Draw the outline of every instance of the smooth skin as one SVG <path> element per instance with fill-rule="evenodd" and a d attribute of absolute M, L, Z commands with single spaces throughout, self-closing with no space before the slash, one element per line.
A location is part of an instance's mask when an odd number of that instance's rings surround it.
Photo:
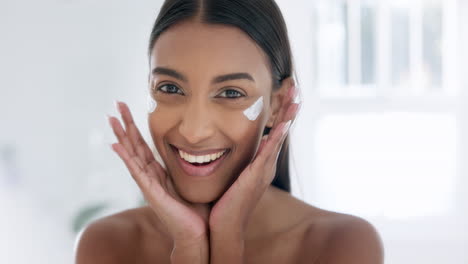
<path fill-rule="evenodd" d="M 156 111 L 148 115 L 148 123 L 153 140 L 166 166 L 159 164 L 135 124 L 128 105 L 120 101 L 117 106 L 125 126 L 114 116 L 108 119 L 119 142 L 111 146 L 124 163 L 148 202 L 148 206 L 128 210 L 99 219 L 88 225 L 80 235 L 76 253 L 76 264 L 107 263 L 237 263 L 345 263 L 374 264 L 383 263 L 383 250 L 381 241 L 374 227 L 366 221 L 354 216 L 323 210 L 305 203 L 271 185 L 276 169 L 277 158 L 288 131 L 288 121 L 294 121 L 300 106 L 292 101 L 297 91 L 291 78 L 285 79 L 278 91 L 271 91 L 271 76 L 266 58 L 262 51 L 246 34 L 234 27 L 202 24 L 195 21 L 188 21 L 174 26 L 163 33 L 153 49 L 150 65 L 151 69 L 162 66 L 177 70 L 187 78 L 183 80 L 164 74 L 151 74 L 149 81 L 152 94 L 159 104 Z M 180 170 L 170 149 L 170 144 L 199 149 L 230 148 L 230 152 L 219 169 L 211 175 L 202 179 L 186 175 Z M 242 116 L 242 111 L 260 96 L 265 96 L 265 106 L 259 118 L 253 122 Z M 212 83 L 213 77 L 231 72 L 248 72 L 255 81 L 231 80 L 216 84 Z M 245 96 L 234 99 L 226 97 L 226 88 L 235 90 Z M 178 88 L 177 93 L 166 93 L 159 90 L 166 83 Z M 261 137 L 264 126 L 273 127 L 268 137 Z"/>

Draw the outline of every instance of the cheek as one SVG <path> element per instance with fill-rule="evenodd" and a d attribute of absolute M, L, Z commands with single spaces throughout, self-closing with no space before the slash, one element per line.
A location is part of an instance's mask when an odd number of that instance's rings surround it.
<path fill-rule="evenodd" d="M 262 119 L 260 117 L 256 120 L 252 121 L 248 119 L 243 115 L 242 110 L 236 113 L 232 113 L 228 115 L 224 115 L 221 122 L 220 127 L 223 127 L 223 131 L 227 132 L 230 139 L 234 141 L 238 144 L 245 144 L 247 140 L 254 138 L 257 134 L 260 129 Z"/>
<path fill-rule="evenodd" d="M 210 109 L 205 109 L 203 115 L 207 118 L 211 119 L 211 125 L 215 126 L 215 130 L 222 135 L 221 137 L 230 142 L 224 142 L 234 146 L 236 151 L 246 155 L 250 156 L 251 152 L 255 152 L 260 141 L 266 121 L 266 116 L 264 107 L 260 109 L 260 112 L 255 120 L 251 120 L 244 113 L 247 107 L 236 109 L 213 105 Z M 190 118 L 193 113 L 189 114 L 185 117 L 186 110 L 182 105 L 174 106 L 170 106 L 162 102 L 158 102 L 158 105 L 154 112 L 148 114 L 148 126 L 154 142 L 159 151 L 165 151 L 162 146 L 163 138 L 169 134 L 169 131 L 177 131 L 176 127 L 182 122 L 184 118 Z"/>
<path fill-rule="evenodd" d="M 223 121 L 220 122 L 223 131 L 226 131 L 227 136 L 232 142 L 234 146 L 234 154 L 239 160 L 243 161 L 241 165 L 242 166 L 249 162 L 254 156 L 259 145 L 263 133 L 264 127 L 266 123 L 264 111 L 260 114 L 256 120 L 252 121 L 247 118 L 243 113 L 243 111 L 238 111 L 238 112 L 229 114 L 224 116 Z"/>
<path fill-rule="evenodd" d="M 163 145 L 163 138 L 168 135 L 170 130 L 176 125 L 177 120 L 176 116 L 179 116 L 173 111 L 175 110 L 166 107 L 162 107 L 159 102 L 154 112 L 148 113 L 148 127 L 150 131 L 151 136 L 159 154 L 164 158 L 166 154 L 166 150 Z"/>

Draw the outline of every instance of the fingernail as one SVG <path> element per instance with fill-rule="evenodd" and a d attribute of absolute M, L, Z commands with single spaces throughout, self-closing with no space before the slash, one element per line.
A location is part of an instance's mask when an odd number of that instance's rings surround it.
<path fill-rule="evenodd" d="M 286 134 L 289 129 L 291 124 L 291 120 L 289 120 L 285 125 L 283 128 L 283 135 Z"/>
<path fill-rule="evenodd" d="M 106 121 L 110 123 L 110 119 L 112 117 L 108 114 L 106 114 Z"/>

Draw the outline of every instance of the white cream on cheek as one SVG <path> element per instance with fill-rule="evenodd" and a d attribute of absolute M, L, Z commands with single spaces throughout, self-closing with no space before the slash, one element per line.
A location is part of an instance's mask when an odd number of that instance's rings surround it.
<path fill-rule="evenodd" d="M 262 111 L 263 107 L 263 96 L 261 96 L 258 100 L 243 112 L 244 115 L 251 121 L 252 121 L 256 120 Z"/>
<path fill-rule="evenodd" d="M 147 105 L 148 113 L 153 113 L 155 110 L 157 106 L 157 102 L 150 96 L 148 96 L 147 101 Z"/>

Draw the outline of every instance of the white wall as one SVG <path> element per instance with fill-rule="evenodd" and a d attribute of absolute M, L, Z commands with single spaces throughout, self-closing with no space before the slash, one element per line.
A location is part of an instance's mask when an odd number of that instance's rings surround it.
<path fill-rule="evenodd" d="M 460 42 L 459 46 L 461 47 L 460 52 L 459 68 L 461 79 L 461 95 L 459 98 L 459 109 L 461 126 L 460 135 L 462 135 L 460 146 L 460 158 L 459 162 L 460 166 L 459 201 L 458 205 L 461 211 L 465 213 L 465 219 L 468 219 L 468 194 L 467 190 L 468 182 L 468 111 L 468 68 L 466 64 L 468 60 L 468 52 L 466 48 L 468 45 L 468 22 L 468 1 L 464 0 L 459 0 L 459 20 L 460 30 L 459 34 Z"/>
<path fill-rule="evenodd" d="M 147 69 L 146 47 L 150 31 L 160 5 L 161 1 L 104 1 L 52 0 L 36 1 L 16 0 L 0 2 L 0 147 L 7 145 L 14 146 L 20 182 L 6 189 L 5 176 L 0 174 L 0 206 L 2 210 L 1 223 L 9 223 L 0 227 L 1 238 L 0 263 L 30 263 L 31 259 L 39 263 L 72 263 L 72 249 L 74 235 L 71 231 L 71 221 L 80 208 L 93 201 L 110 201 L 113 210 L 135 206 L 139 197 L 137 188 L 124 166 L 106 143 L 115 141 L 105 118 L 106 113 L 117 115 L 113 105 L 113 99 L 125 100 L 133 108 L 136 120 L 142 128 L 145 124 Z M 33 234 L 23 231 L 30 230 Z M 21 249 L 20 242 L 25 248 Z"/>

